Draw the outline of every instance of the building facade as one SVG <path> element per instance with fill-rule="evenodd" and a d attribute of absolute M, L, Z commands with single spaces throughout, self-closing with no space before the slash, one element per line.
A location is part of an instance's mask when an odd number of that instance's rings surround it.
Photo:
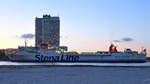
<path fill-rule="evenodd" d="M 36 37 L 35 42 L 36 40 L 35 45 L 37 47 L 39 47 L 41 43 L 46 43 L 50 45 L 51 46 L 59 46 L 60 36 L 60 22 L 59 17 L 53 17 L 49 15 L 43 15 L 43 18 L 37 18 L 36 16 L 35 25 L 35 39 Z"/>

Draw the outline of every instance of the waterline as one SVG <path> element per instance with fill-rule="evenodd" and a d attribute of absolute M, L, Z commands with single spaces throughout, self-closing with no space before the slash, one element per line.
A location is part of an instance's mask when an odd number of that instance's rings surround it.
<path fill-rule="evenodd" d="M 103 67 L 107 66 L 105 67 L 109 66 L 107 67 L 111 66 L 109 67 L 113 66 L 118 67 L 116 66 L 120 67 L 118 66 L 123 67 L 150 67 L 150 62 L 140 63 L 69 63 L 71 62 L 67 63 L 66 62 L 64 63 L 60 62 L 56 62 L 48 63 L 47 62 L 45 63 L 31 62 L 16 62 L 4 61 L 0 61 L 0 65 L 38 65 L 42 66 L 40 65 L 45 66 L 45 65 L 48 66 L 100 66 L 98 67 L 103 66 L 101 67 L 105 66 Z"/>

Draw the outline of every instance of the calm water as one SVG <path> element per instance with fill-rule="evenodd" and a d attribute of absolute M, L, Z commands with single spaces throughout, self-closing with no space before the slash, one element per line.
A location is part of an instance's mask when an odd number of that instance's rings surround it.
<path fill-rule="evenodd" d="M 67 67 L 66 65 L 65 67 L 66 63 L 26 63 L 8 62 L 0 62 L 0 84 L 150 84 L 150 63 L 131 63 L 133 64 L 123 63 L 120 64 L 116 63 L 82 63 L 82 67 L 80 66 L 75 66 L 73 67 L 69 65 L 81 65 L 81 63 L 67 63 Z M 52 65 L 57 65 L 55 66 L 50 66 Z M 114 65 L 118 67 L 113 67 Z M 12 66 L 13 64 L 13 68 Z"/>

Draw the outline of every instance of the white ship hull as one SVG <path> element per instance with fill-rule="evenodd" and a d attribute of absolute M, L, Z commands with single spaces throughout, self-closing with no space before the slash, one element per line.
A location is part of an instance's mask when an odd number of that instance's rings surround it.
<path fill-rule="evenodd" d="M 10 56 L 9 55 L 9 59 L 12 61 L 30 62 L 115 62 L 113 63 L 118 62 L 145 62 L 146 60 L 146 56 L 144 54 L 134 55 L 127 55 L 117 54 L 113 53 L 115 54 L 101 55 L 92 55 L 76 54 L 68 54 L 52 55 L 43 55 L 45 54 L 38 55 L 34 54 L 26 55 L 16 55 L 18 54 Z"/>
<path fill-rule="evenodd" d="M 140 53 L 130 50 L 132 49 L 127 49 L 123 52 L 119 52 L 117 51 L 115 46 L 111 45 L 110 50 L 109 52 L 105 52 L 101 51 L 93 53 L 87 53 L 89 52 L 83 53 L 79 53 L 81 54 L 74 52 L 75 53 L 62 52 L 61 50 L 57 49 L 50 49 L 42 48 L 37 50 L 37 49 L 30 48 L 24 47 L 23 48 L 19 50 L 19 52 L 13 55 L 8 55 L 9 59 L 12 61 L 30 62 L 115 62 L 113 63 L 120 62 L 145 62 L 146 60 L 146 50 L 144 50 Z"/>

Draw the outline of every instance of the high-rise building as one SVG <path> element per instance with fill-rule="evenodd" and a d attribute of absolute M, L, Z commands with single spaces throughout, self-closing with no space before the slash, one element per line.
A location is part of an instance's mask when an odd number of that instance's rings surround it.
<path fill-rule="evenodd" d="M 59 46 L 60 37 L 59 39 L 60 35 L 60 22 L 59 17 L 53 17 L 49 15 L 43 15 L 43 18 L 37 18 L 36 16 L 35 25 L 35 35 L 36 39 L 35 42 L 36 40 L 35 45 L 37 47 L 39 47 L 41 43 L 46 43 L 52 46 Z"/>

